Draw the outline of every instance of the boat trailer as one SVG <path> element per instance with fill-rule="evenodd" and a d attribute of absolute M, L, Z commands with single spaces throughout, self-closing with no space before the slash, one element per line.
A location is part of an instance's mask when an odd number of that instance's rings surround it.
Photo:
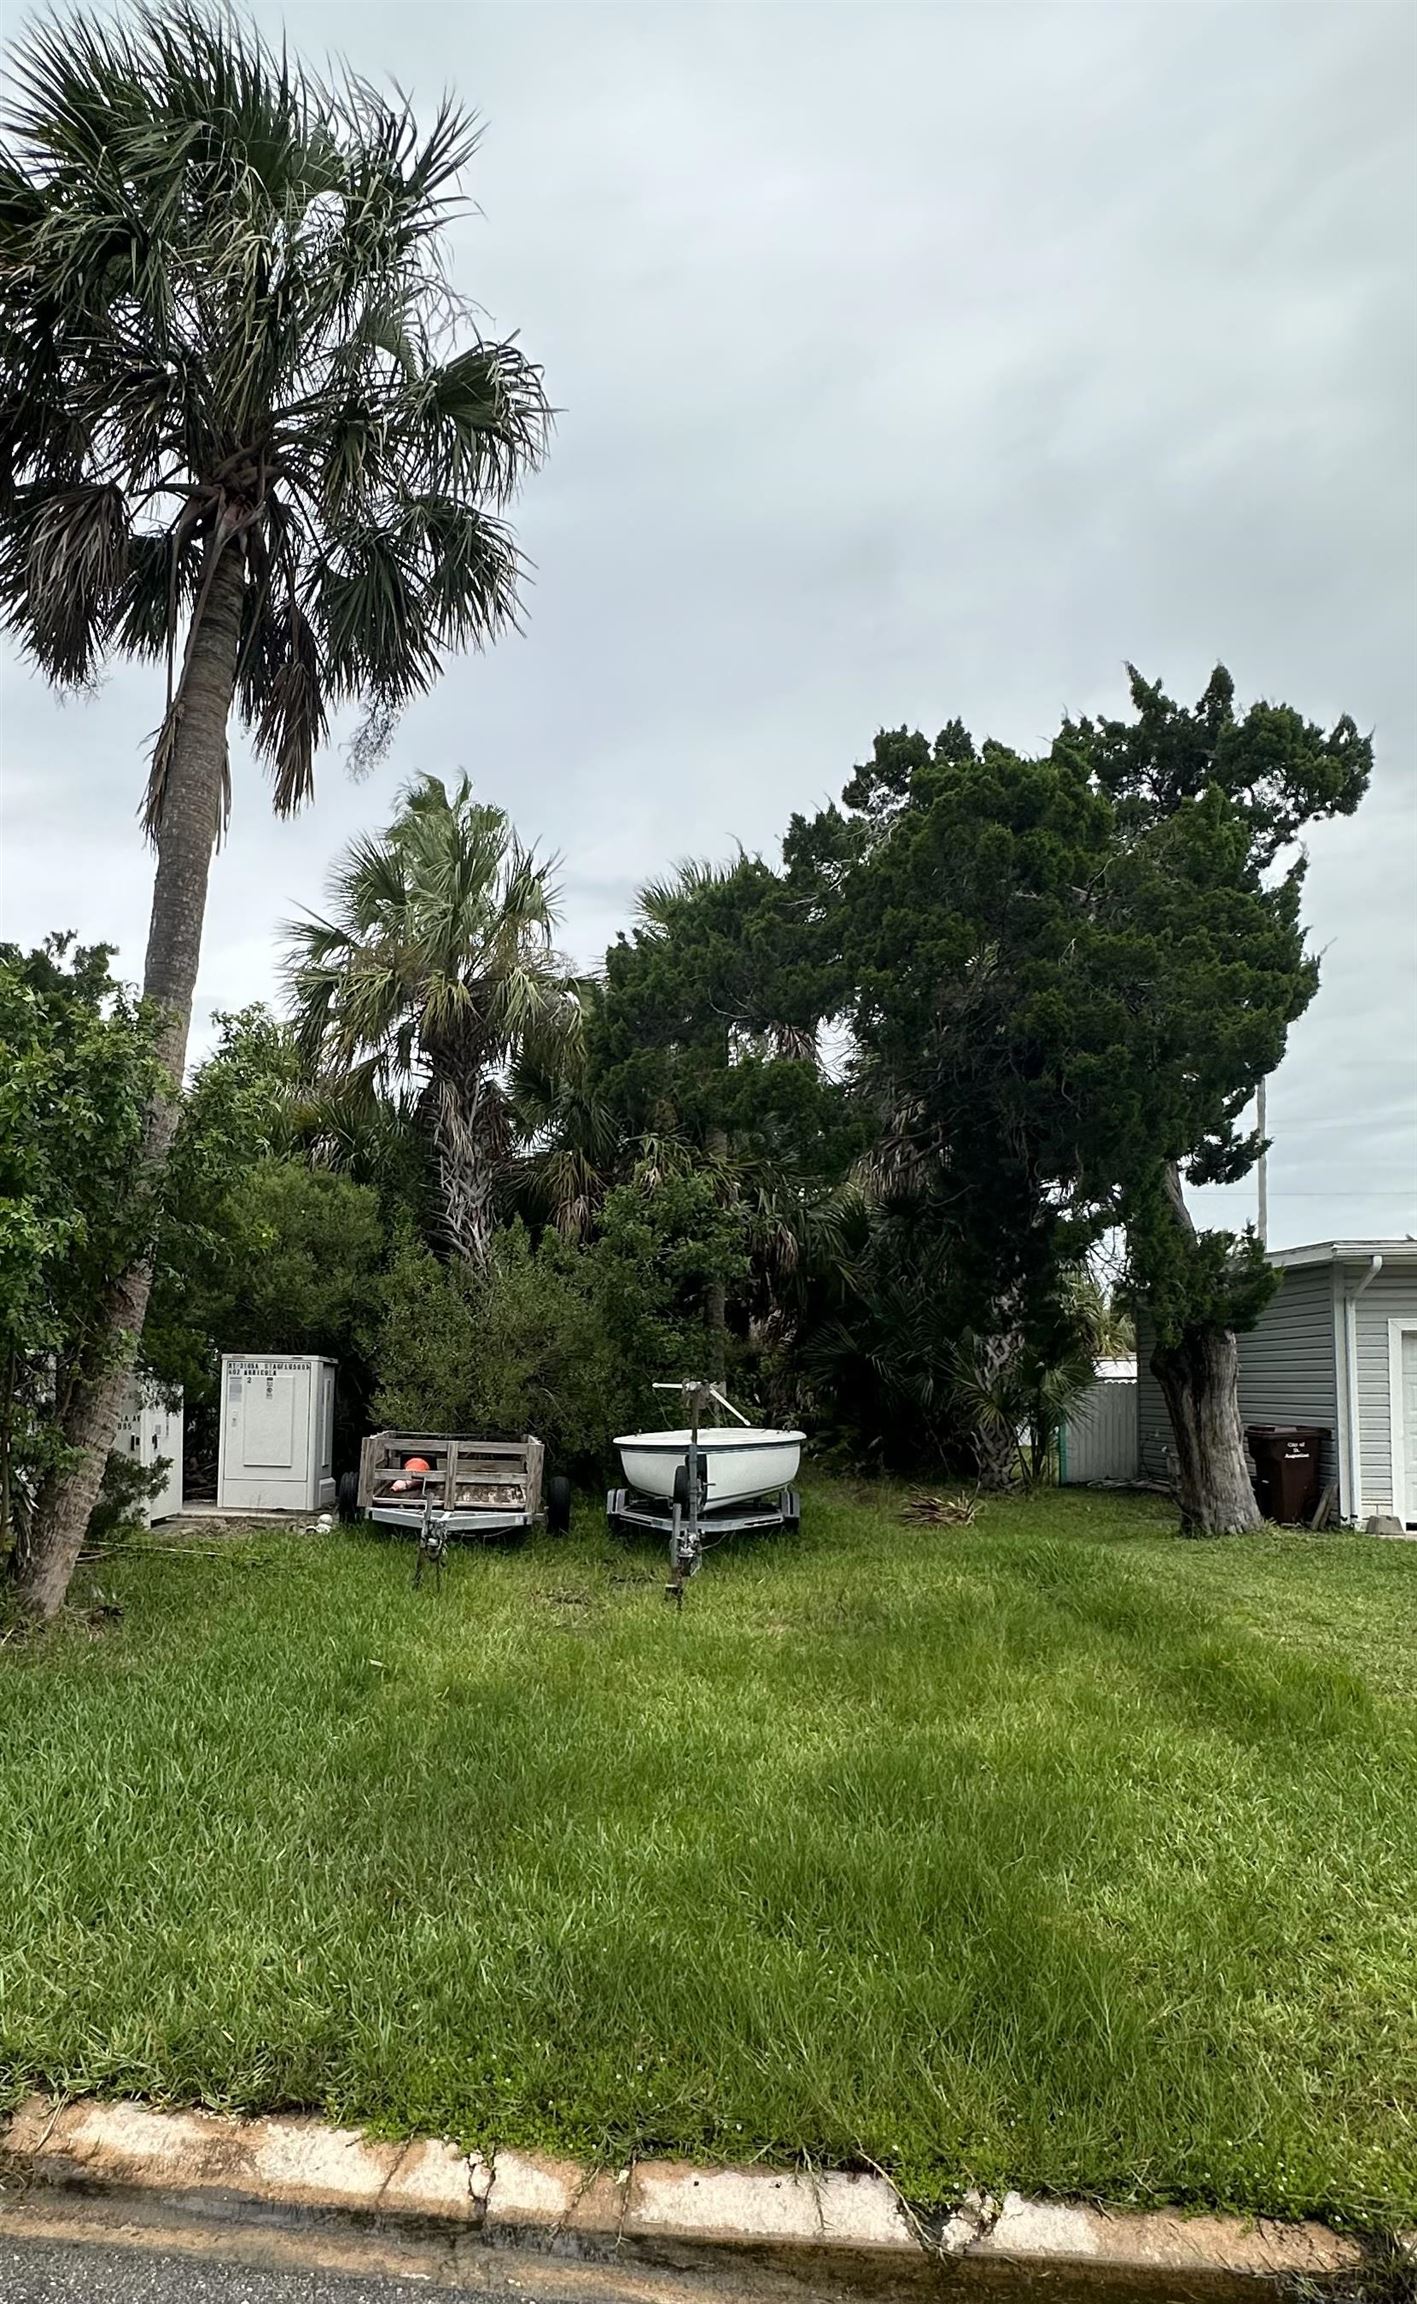
<path fill-rule="evenodd" d="M 710 1402 L 728 1411 L 740 1426 L 753 1430 L 751 1423 L 714 1384 L 697 1379 L 654 1384 L 655 1391 L 680 1393 L 685 1405 L 689 1438 L 674 1472 L 671 1497 L 653 1496 L 626 1486 L 610 1490 L 607 1496 L 607 1523 L 617 1534 L 638 1527 L 668 1538 L 670 1570 L 665 1597 L 682 1609 L 685 1585 L 701 1568 L 704 1550 L 732 1534 L 765 1529 L 794 1530 L 800 1526 L 800 1493 L 793 1485 L 719 1506 L 709 1504 L 708 1444 L 700 1441 L 701 1421 Z"/>

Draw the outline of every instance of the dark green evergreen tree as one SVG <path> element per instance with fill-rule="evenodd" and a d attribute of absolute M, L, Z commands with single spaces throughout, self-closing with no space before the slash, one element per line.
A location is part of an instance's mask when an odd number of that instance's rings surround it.
<path fill-rule="evenodd" d="M 933 744 L 905 729 L 882 735 L 844 793 L 845 808 L 794 826 L 787 844 L 788 874 L 809 883 L 841 949 L 852 1029 L 885 1121 L 877 1160 L 968 1270 L 980 1305 L 1044 1327 L 1068 1295 L 1059 1278 L 1111 1226 L 1126 1229 L 1132 1289 L 1150 1303 L 1158 1338 L 1153 1362 L 1174 1424 L 1183 1526 L 1201 1532 L 1254 1523 L 1237 1403 L 1234 1331 L 1252 1324 L 1275 1283 L 1255 1237 L 1194 1228 L 1182 1184 L 1236 1180 L 1262 1148 L 1243 1116 L 1319 981 L 1299 916 L 1305 861 L 1294 845 L 1310 823 L 1355 809 L 1371 772 L 1371 745 L 1345 717 L 1328 734 L 1286 706 L 1259 703 L 1238 714 L 1230 674 L 1218 667 L 1194 709 L 1180 707 L 1133 671 L 1130 718 L 1065 723 L 1046 756 L 1031 760 L 950 725 Z"/>

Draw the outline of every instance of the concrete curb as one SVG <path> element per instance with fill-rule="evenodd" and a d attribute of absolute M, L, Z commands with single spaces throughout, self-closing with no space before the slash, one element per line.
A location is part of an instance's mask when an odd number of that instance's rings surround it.
<path fill-rule="evenodd" d="M 749 2263 L 845 2283 L 843 2293 L 890 2284 L 891 2295 L 930 2294 L 967 2271 L 997 2289 L 1013 2275 L 1049 2274 L 1053 2290 L 1109 2287 L 1173 2298 L 1247 2292 L 1302 2277 L 1322 2287 L 1358 2270 L 1366 2259 L 1360 2242 L 1322 2226 L 1163 2211 L 1120 2213 L 1060 2202 L 970 2195 L 946 2218 L 920 2219 L 881 2176 L 834 2173 L 810 2175 L 644 2160 L 613 2174 L 542 2156 L 501 2149 L 489 2161 L 434 2139 L 389 2144 L 303 2117 L 241 2120 L 201 2111 L 162 2112 L 138 2102 L 62 2101 L 35 2095 L 0 2128 L 0 2168 L 32 2192 L 45 2187 L 146 2203 L 166 2213 L 284 2223 L 343 2220 L 586 2257 L 616 2256 L 673 2265 Z"/>

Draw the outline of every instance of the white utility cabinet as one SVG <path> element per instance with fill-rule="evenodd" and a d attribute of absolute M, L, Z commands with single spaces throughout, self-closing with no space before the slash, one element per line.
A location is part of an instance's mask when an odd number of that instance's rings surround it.
<path fill-rule="evenodd" d="M 159 1459 L 166 1460 L 169 1468 L 163 1488 L 149 1500 L 137 1505 L 145 1526 L 181 1512 L 183 1500 L 183 1410 L 181 1389 L 169 1396 L 159 1391 L 150 1381 L 136 1375 L 131 1379 L 114 1445 L 115 1451 L 137 1459 L 149 1470 Z"/>
<path fill-rule="evenodd" d="M 266 1355 L 222 1355 L 217 1503 L 223 1509 L 313 1511 L 333 1504 L 335 1497 L 332 1458 L 335 1362 L 317 1357 Z"/>

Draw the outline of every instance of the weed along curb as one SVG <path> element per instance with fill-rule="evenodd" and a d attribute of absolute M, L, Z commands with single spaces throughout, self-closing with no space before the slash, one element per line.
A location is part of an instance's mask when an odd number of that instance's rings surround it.
<path fill-rule="evenodd" d="M 442 2141 L 383 2142 L 302 2117 L 239 2119 L 198 2111 L 163 2112 L 137 2102 L 61 2101 L 35 2095 L 0 2128 L 0 2194 L 83 2193 L 163 2215 L 290 2225 L 342 2222 L 566 2255 L 732 2272 L 743 2296 L 932 2296 L 961 2280 L 984 2295 L 1032 2294 L 1042 2275 L 1054 2304 L 1089 2295 L 1176 2301 L 1343 2285 L 1367 2260 L 1360 2242 L 1322 2226 L 1161 2211 L 1110 2214 L 1097 2208 L 1007 2194 L 1001 2204 L 972 2194 L 947 2217 L 918 2217 L 882 2176 L 704 2168 L 681 2162 L 643 2161 L 614 2173 L 514 2151 L 466 2155 Z"/>

